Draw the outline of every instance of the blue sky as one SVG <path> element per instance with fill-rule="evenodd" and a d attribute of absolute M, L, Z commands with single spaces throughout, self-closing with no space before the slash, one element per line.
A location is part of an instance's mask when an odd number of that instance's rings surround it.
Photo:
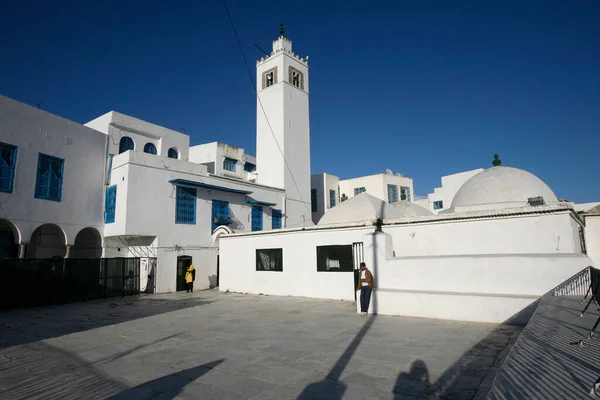
<path fill-rule="evenodd" d="M 314 1 L 290 2 L 227 0 L 254 77 L 255 62 L 261 56 L 254 43 L 269 51 L 282 21 L 297 54 L 310 56 L 311 172 L 327 172 L 346 178 L 382 172 L 387 168 L 413 178 L 416 194 L 427 194 L 440 184 L 440 176 L 491 165 L 494 153 L 499 153 L 504 165 L 527 169 L 548 183 L 558 196 L 579 202 L 600 201 L 598 178 L 600 139 L 600 5 L 598 1 L 411 1 Z M 256 99 L 221 0 L 206 0 L 195 2 L 162 1 L 98 2 L 64 1 L 53 2 L 8 0 L 0 14 L 0 93 L 32 105 L 43 101 L 43 109 L 82 123 L 113 109 L 176 130 L 185 129 L 194 144 L 218 140 L 255 152 Z"/>

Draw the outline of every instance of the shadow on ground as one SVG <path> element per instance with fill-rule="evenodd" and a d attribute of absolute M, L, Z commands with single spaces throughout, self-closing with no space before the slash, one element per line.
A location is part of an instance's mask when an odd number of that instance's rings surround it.
<path fill-rule="evenodd" d="M 161 295 L 144 295 L 61 305 L 0 312 L 0 349 L 22 344 L 35 342 L 42 340 L 139 319 L 206 304 L 214 302 L 200 293 L 191 295 L 185 293 L 161 297 Z M 37 321 L 43 321 L 38 330 L 33 328 L 37 325 Z"/>

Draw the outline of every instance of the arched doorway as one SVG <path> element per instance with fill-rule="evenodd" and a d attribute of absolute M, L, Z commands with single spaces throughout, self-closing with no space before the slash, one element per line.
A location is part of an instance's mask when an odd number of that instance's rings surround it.
<path fill-rule="evenodd" d="M 0 258 L 14 258 L 18 257 L 18 236 L 16 228 L 10 221 L 4 219 L 0 219 Z"/>
<path fill-rule="evenodd" d="M 102 239 L 100 233 L 94 228 L 89 227 L 81 230 L 77 235 L 69 256 L 71 258 L 101 258 L 102 254 Z"/>
<path fill-rule="evenodd" d="M 64 233 L 61 228 L 53 224 L 44 224 L 36 229 L 32 234 L 30 242 L 26 248 L 25 258 L 51 258 L 56 256 L 61 257 L 65 257 L 66 253 L 66 241 Z"/>

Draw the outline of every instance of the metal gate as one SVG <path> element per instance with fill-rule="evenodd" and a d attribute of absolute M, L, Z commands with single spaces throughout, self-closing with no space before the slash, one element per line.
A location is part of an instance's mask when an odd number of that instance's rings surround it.
<path fill-rule="evenodd" d="M 357 299 L 356 287 L 358 286 L 359 277 L 360 271 L 360 263 L 364 262 L 364 247 L 363 242 L 354 242 L 352 246 L 353 252 L 354 279 L 354 284 L 353 289 L 355 300 Z"/>

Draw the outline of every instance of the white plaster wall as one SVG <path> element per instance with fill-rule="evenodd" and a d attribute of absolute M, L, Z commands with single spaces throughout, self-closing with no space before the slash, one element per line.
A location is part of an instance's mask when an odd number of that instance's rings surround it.
<path fill-rule="evenodd" d="M 77 233 L 85 227 L 94 227 L 102 234 L 104 203 L 104 181 L 106 166 L 105 154 L 107 143 L 107 137 L 101 133 L 71 121 L 0 95 L 0 140 L 18 147 L 14 186 L 12 194 L 0 192 L 0 218 L 9 220 L 16 226 L 22 243 L 28 243 L 34 230 L 45 223 L 56 224 L 64 231 L 67 245 L 73 244 Z M 61 201 L 58 202 L 34 198 L 39 152 L 64 159 L 64 166 Z"/>
<path fill-rule="evenodd" d="M 274 54 L 263 61 L 257 63 L 257 80 L 259 88 L 257 106 L 257 160 L 258 184 L 286 189 L 286 227 L 312 225 L 312 216 L 310 200 L 310 136 L 308 94 L 309 81 L 307 64 L 297 60 L 293 54 L 281 50 L 283 41 L 279 39 L 274 44 Z M 292 66 L 304 74 L 304 90 L 299 89 L 288 83 L 288 66 Z M 262 89 L 262 72 L 277 66 L 277 83 L 268 88 Z M 285 42 L 285 48 L 291 50 L 291 43 Z"/>
<path fill-rule="evenodd" d="M 587 253 L 593 262 L 593 264 L 596 268 L 600 268 L 600 215 L 596 215 L 594 216 L 586 216 L 585 219 L 586 226 L 585 229 L 585 237 L 586 243 Z"/>
<path fill-rule="evenodd" d="M 384 192 L 383 183 L 383 174 L 376 174 L 378 175 L 373 175 L 362 177 L 345 180 L 340 180 L 340 192 L 350 198 L 354 197 L 354 188 L 364 187 L 366 188 L 366 192 L 373 196 L 383 200 L 387 202 L 387 186 Z"/>
<path fill-rule="evenodd" d="M 476 256 L 470 255 L 442 257 L 392 257 L 392 240 L 389 234 L 369 234 L 364 237 L 365 261 L 370 266 L 375 278 L 375 286 L 369 312 L 381 314 L 499 323 L 509 321 L 516 323 L 526 323 L 533 310 L 525 310 L 542 296 L 588 266 L 590 261 L 584 254 L 492 254 Z"/>
<path fill-rule="evenodd" d="M 134 152 L 143 152 L 144 145 L 149 142 L 153 143 L 157 148 L 157 154 L 166 158 L 171 147 L 177 148 L 180 160 L 188 160 L 189 154 L 189 136 L 173 130 L 113 111 L 112 111 L 84 124 L 87 126 L 97 130 L 110 136 L 108 154 L 119 155 L 119 144 L 122 137 L 127 136 L 131 138 L 134 142 Z"/>
<path fill-rule="evenodd" d="M 327 210 L 331 208 L 330 203 L 330 190 L 333 190 L 336 194 L 335 202 L 335 206 L 339 205 L 341 195 L 339 191 L 339 177 L 329 174 L 324 174 L 325 184 L 325 191 L 323 200 Z"/>
<path fill-rule="evenodd" d="M 157 276 L 157 292 L 168 292 L 176 290 L 176 265 L 177 255 L 191 255 L 197 272 L 197 289 L 208 288 L 208 277 L 216 276 L 216 256 L 218 249 L 218 243 L 214 243 L 212 237 L 212 199 L 229 201 L 231 219 L 237 222 L 230 227 L 236 232 L 251 232 L 251 207 L 245 195 L 201 188 L 197 188 L 196 213 L 196 225 L 175 224 L 176 200 L 176 187 L 167 181 L 174 179 L 184 179 L 253 192 L 249 197 L 256 200 L 278 204 L 273 208 L 282 209 L 284 201 L 284 192 L 251 184 L 207 175 L 206 169 L 203 165 L 136 152 L 126 152 L 114 158 L 110 184 L 118 184 L 115 223 L 106 224 L 105 235 L 111 237 L 138 237 L 157 238 L 158 271 Z M 272 230 L 272 207 L 263 206 L 263 230 Z M 128 249 L 129 256 L 138 256 L 133 249 Z"/>
<path fill-rule="evenodd" d="M 458 220 L 433 223 L 389 226 L 384 226 L 384 232 L 392 234 L 393 246 L 396 256 L 437 256 L 471 254 L 547 253 L 551 254 L 566 253 L 578 253 L 582 251 L 578 234 L 578 224 L 568 211 L 558 213 L 514 216 L 509 218 Z"/>
<path fill-rule="evenodd" d="M 312 212 L 312 220 L 314 224 L 317 224 L 321 217 L 324 215 L 325 211 L 324 195 L 325 191 L 325 174 L 316 174 L 311 176 L 311 190 L 316 188 L 316 206 L 317 210 L 314 212 Z"/>
<path fill-rule="evenodd" d="M 364 235 L 371 228 L 362 228 L 339 231 L 304 231 L 289 233 L 277 233 L 264 235 L 232 236 L 222 237 L 219 242 L 221 259 L 220 291 L 227 291 L 276 295 L 285 295 L 346 300 L 354 300 L 354 278 L 352 272 L 317 272 L 316 257 L 316 245 L 341 245 L 361 241 Z M 283 272 L 265 271 L 256 271 L 256 249 L 283 248 Z"/>
<path fill-rule="evenodd" d="M 410 201 L 413 202 L 414 200 L 414 192 L 413 179 L 402 176 L 383 174 L 383 186 L 386 197 L 383 199 L 389 202 L 387 188 L 387 184 L 398 186 L 398 200 L 401 201 L 401 192 L 400 187 L 406 187 L 410 188 Z"/>
<path fill-rule="evenodd" d="M 217 146 L 217 142 L 208 143 L 190 147 L 189 154 L 189 161 L 194 163 L 198 163 L 207 166 L 207 171 L 210 173 L 218 173 L 217 169 L 220 167 L 217 161 L 218 156 Z"/>
<path fill-rule="evenodd" d="M 430 206 L 428 209 L 436 214 L 446 209 L 450 208 L 455 195 L 465 182 L 475 175 L 485 170 L 480 168 L 455 174 L 441 177 L 442 187 L 440 188 L 435 188 L 433 193 L 429 194 L 428 197 Z M 433 202 L 442 200 L 444 208 L 436 210 L 433 209 Z"/>

